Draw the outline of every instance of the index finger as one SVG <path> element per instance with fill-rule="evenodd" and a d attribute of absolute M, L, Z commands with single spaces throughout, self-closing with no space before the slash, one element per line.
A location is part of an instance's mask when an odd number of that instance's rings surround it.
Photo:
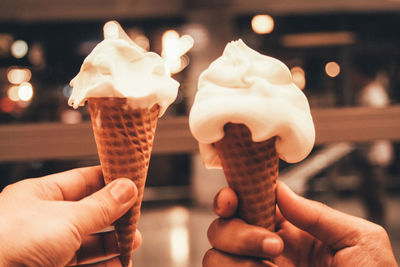
<path fill-rule="evenodd" d="M 233 216 L 236 212 L 237 207 L 238 203 L 238 199 L 236 193 L 229 187 L 225 187 L 220 190 L 217 194 L 214 199 L 213 208 L 215 213 L 219 216 L 223 218 L 228 218 Z"/>
<path fill-rule="evenodd" d="M 102 173 L 101 166 L 93 166 L 89 167 L 86 167 L 74 169 L 67 171 L 39 178 L 41 182 L 53 189 L 49 193 L 51 198 L 55 200 L 61 200 L 72 201 L 79 200 L 95 192 L 104 187 L 104 182 Z"/>

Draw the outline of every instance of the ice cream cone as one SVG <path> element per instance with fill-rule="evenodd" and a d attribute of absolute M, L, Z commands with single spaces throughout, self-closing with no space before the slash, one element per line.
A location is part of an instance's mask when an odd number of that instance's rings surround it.
<path fill-rule="evenodd" d="M 275 137 L 262 142 L 253 142 L 250 131 L 244 124 L 235 124 L 229 123 L 224 126 L 225 134 L 224 138 L 214 144 L 221 162 L 222 167 L 228 183 L 231 188 L 237 193 L 239 200 L 238 212 L 240 217 L 250 224 L 264 227 L 274 232 L 275 224 L 276 184 L 278 173 L 279 156 L 275 149 Z"/>
<path fill-rule="evenodd" d="M 129 178 L 136 184 L 138 191 L 137 201 L 129 211 L 115 222 L 115 226 L 120 252 L 120 258 L 123 266 L 128 266 L 131 261 L 131 257 L 133 250 L 133 241 L 139 217 L 143 194 L 152 148 L 160 107 L 156 104 L 150 109 L 132 109 L 127 103 L 127 98 L 112 98 L 105 97 L 101 98 L 89 98 L 88 101 L 92 124 L 104 178 L 106 184 L 117 178 Z"/>

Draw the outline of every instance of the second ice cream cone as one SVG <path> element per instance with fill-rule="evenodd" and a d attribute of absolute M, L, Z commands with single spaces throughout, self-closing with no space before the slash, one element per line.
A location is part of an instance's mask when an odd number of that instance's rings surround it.
<path fill-rule="evenodd" d="M 115 222 L 115 226 L 118 242 L 120 249 L 120 258 L 123 266 L 128 266 L 131 260 L 131 256 L 133 251 L 133 242 L 135 233 L 140 215 L 140 210 L 153 143 L 160 107 L 156 104 L 150 109 L 132 109 L 127 103 L 127 98 L 89 98 L 88 101 L 92 124 L 104 178 L 106 184 L 117 178 L 129 178 L 136 184 L 138 191 L 137 201 L 134 205 L 128 212 Z"/>
<path fill-rule="evenodd" d="M 238 208 L 239 216 L 250 224 L 264 227 L 272 231 L 275 227 L 276 182 L 278 177 L 278 172 L 279 156 L 275 149 L 275 137 L 262 142 L 256 142 L 252 141 L 250 130 L 245 125 L 228 123 L 224 126 L 225 134 L 224 138 L 214 144 L 221 162 L 222 167 L 228 183 L 231 188 L 237 193 L 239 200 L 239 206 Z"/>

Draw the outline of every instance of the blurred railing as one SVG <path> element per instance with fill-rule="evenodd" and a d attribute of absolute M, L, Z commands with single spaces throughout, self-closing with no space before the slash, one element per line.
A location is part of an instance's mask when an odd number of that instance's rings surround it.
<path fill-rule="evenodd" d="M 314 153 L 303 161 L 298 165 L 284 169 L 279 175 L 279 179 L 287 184 L 291 189 L 297 193 L 303 195 L 306 191 L 306 185 L 308 180 L 316 175 L 323 170 L 332 165 L 350 153 L 355 149 L 355 146 L 350 143 L 346 142 L 342 142 L 325 146 L 324 148 Z"/>
<path fill-rule="evenodd" d="M 60 159 L 81 159 L 98 157 L 90 122 L 84 123 L 71 125 L 59 123 L 13 124 L 0 126 L 0 162 L 13 162 L 35 160 Z M 400 141 L 400 105 L 382 108 L 368 108 L 360 107 L 317 109 L 312 110 L 316 131 L 316 144 L 325 144 L 339 142 L 364 142 L 373 140 L 384 139 Z M 161 118 L 159 122 L 153 150 L 153 154 L 197 153 L 197 143 L 190 133 L 187 117 L 172 117 L 168 118 Z"/>

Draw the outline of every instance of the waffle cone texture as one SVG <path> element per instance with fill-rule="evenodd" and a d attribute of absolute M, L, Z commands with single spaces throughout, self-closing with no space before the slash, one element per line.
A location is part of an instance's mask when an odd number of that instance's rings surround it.
<path fill-rule="evenodd" d="M 275 149 L 275 137 L 262 142 L 256 142 L 252 141 L 250 130 L 245 125 L 228 123 L 224 126 L 225 134 L 224 138 L 214 144 L 219 156 L 223 170 L 229 186 L 235 191 L 239 198 L 238 215 L 248 223 L 266 228 L 273 232 L 275 228 L 276 192 L 276 186 L 279 170 L 279 156 Z"/>
<path fill-rule="evenodd" d="M 134 237 L 140 215 L 140 210 L 154 138 L 160 108 L 156 104 L 150 109 L 132 109 L 127 103 L 127 98 L 88 98 L 88 104 L 95 138 L 105 183 L 107 184 L 118 178 L 129 178 L 136 184 L 138 191 L 137 201 L 130 210 L 115 222 L 115 227 L 118 243 L 120 250 L 120 258 L 123 266 L 128 266 L 131 261 Z"/>

